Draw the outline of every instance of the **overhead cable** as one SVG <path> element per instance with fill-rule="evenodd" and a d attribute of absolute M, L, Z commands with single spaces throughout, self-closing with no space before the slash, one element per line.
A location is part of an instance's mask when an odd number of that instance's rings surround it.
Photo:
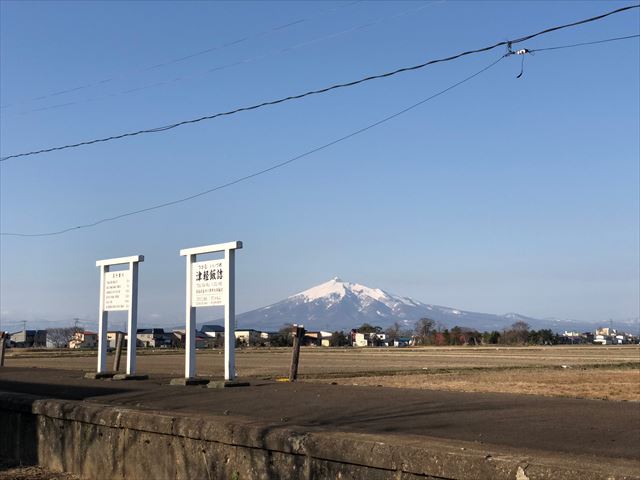
<path fill-rule="evenodd" d="M 344 83 L 335 84 L 327 87 L 256 104 L 231 110 L 182 121 L 165 126 L 141 130 L 70 144 L 10 155 L 0 158 L 0 163 L 15 158 L 35 155 L 115 140 L 145 134 L 161 132 L 176 128 L 180 126 L 197 123 L 207 120 L 257 109 L 303 98 L 308 96 L 320 94 L 342 88 L 350 87 L 370 81 L 390 77 L 401 73 L 418 70 L 434 64 L 451 61 L 466 56 L 488 51 L 501 46 L 511 46 L 552 32 L 600 20 L 612 15 L 640 7 L 640 5 L 632 5 L 624 7 L 593 17 L 574 22 L 545 29 L 536 33 L 511 40 L 502 41 L 489 46 L 459 53 L 448 57 L 432 60 L 412 66 L 399 68 L 395 70 L 380 74 L 368 76 L 360 79 Z"/>
<path fill-rule="evenodd" d="M 360 3 L 363 0 L 357 0 L 321 10 L 318 14 L 305 18 L 301 18 L 255 33 L 210 47 L 159 63 L 148 66 L 134 68 L 112 76 L 107 78 L 72 87 L 20 101 L 0 106 L 1 110 L 12 106 L 16 104 L 21 104 L 33 101 L 37 101 L 95 87 L 112 82 L 133 73 L 143 72 L 152 70 L 178 63 L 183 62 L 189 59 L 227 48 L 289 28 L 293 26 L 308 22 L 339 9 L 345 7 Z"/>
<path fill-rule="evenodd" d="M 521 68 L 519 73 L 515 78 L 521 78 L 524 72 L 524 60 L 527 55 L 534 55 L 535 52 L 548 51 L 592 45 L 640 37 L 638 34 L 620 37 L 610 38 L 596 41 L 592 41 L 573 44 L 550 47 L 535 49 L 522 48 L 514 51 L 509 44 L 507 55 L 517 55 L 521 57 Z"/>
<path fill-rule="evenodd" d="M 552 47 L 532 49 L 528 53 L 532 53 L 544 51 L 549 51 L 570 48 L 599 44 L 623 40 L 640 37 L 640 34 L 635 34 L 626 36 L 611 38 L 601 40 L 564 45 Z"/>
<path fill-rule="evenodd" d="M 195 74 L 181 76 L 149 83 L 132 88 L 127 88 L 118 92 L 106 93 L 87 98 L 50 105 L 12 113 L 15 115 L 27 115 L 33 113 L 54 110 L 93 102 L 109 98 L 132 94 L 154 88 L 173 85 L 179 82 L 197 80 L 218 72 L 245 65 L 269 57 L 289 53 L 301 48 L 324 41 L 334 39 L 347 34 L 373 27 L 385 21 L 410 14 L 415 14 L 435 4 L 434 2 L 403 10 L 347 29 L 331 33 L 282 48 L 255 55 L 216 66 Z"/>
<path fill-rule="evenodd" d="M 2 236 L 35 237 L 54 236 L 77 230 L 89 228 L 126 217 L 136 215 L 155 210 L 186 202 L 229 187 L 278 169 L 349 139 L 385 123 L 410 111 L 434 99 L 476 77 L 496 65 L 509 54 L 505 54 L 477 72 L 430 96 L 399 111 L 357 130 L 291 158 L 266 168 L 194 194 L 148 207 L 127 212 L 88 223 L 56 231 L 39 233 L 22 233 L 0 232 Z"/>

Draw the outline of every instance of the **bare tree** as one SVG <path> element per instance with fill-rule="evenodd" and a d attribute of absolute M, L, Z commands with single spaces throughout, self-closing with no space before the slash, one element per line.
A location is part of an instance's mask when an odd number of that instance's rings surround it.
<path fill-rule="evenodd" d="M 360 333 L 381 333 L 383 332 L 382 327 L 378 326 L 374 326 L 370 324 L 365 322 L 361 326 L 357 328 L 357 332 Z"/>
<path fill-rule="evenodd" d="M 435 324 L 434 320 L 424 317 L 416 322 L 415 331 L 416 343 L 420 345 L 424 345 L 428 343 L 428 338 Z"/>
<path fill-rule="evenodd" d="M 69 343 L 74 336 L 78 328 L 76 327 L 66 327 L 62 328 L 53 328 L 47 329 L 47 343 L 51 344 L 56 348 L 63 348 L 67 347 Z"/>
<path fill-rule="evenodd" d="M 530 326 L 529 324 L 523 321 L 516 321 L 511 327 L 515 334 L 516 340 L 517 338 L 518 343 L 524 344 L 527 343 L 528 338 L 529 334 Z"/>
<path fill-rule="evenodd" d="M 395 323 L 388 327 L 385 332 L 389 340 L 393 341 L 394 340 L 398 339 L 400 336 L 401 325 L 397 322 L 395 322 Z"/>
<path fill-rule="evenodd" d="M 531 326 L 527 323 L 523 321 L 518 321 L 514 323 L 511 326 L 512 329 L 518 331 L 529 331 Z"/>
<path fill-rule="evenodd" d="M 512 327 L 508 330 L 504 330 L 503 337 L 505 343 L 514 343 L 525 344 L 528 340 L 530 325 L 523 321 L 517 321 L 510 326 Z"/>
<path fill-rule="evenodd" d="M 350 337 L 342 331 L 335 331 L 332 335 L 330 342 L 331 346 L 336 347 L 351 346 L 351 342 L 349 340 Z"/>

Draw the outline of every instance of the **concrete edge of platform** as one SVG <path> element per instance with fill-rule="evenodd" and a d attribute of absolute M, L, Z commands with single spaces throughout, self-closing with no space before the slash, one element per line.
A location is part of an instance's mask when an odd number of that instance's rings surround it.
<path fill-rule="evenodd" d="M 150 376 L 143 374 L 134 374 L 118 373 L 118 374 L 113 375 L 112 380 L 117 381 L 133 381 L 148 380 Z"/>
<path fill-rule="evenodd" d="M 247 387 L 251 385 L 249 381 L 229 380 L 212 380 L 207 384 L 207 388 L 230 388 L 243 387 Z"/>
<path fill-rule="evenodd" d="M 67 471 L 91 478 L 99 471 L 104 478 L 139 478 L 151 475 L 176 478 L 227 478 L 237 472 L 244 472 L 239 478 L 272 475 L 268 478 L 322 478 L 340 473 L 353 478 L 421 478 L 538 480 L 555 478 L 589 480 L 640 480 L 639 463 L 635 461 L 516 451 L 494 446 L 424 437 L 333 432 L 305 432 L 299 428 L 278 424 L 260 424 L 232 416 L 204 417 L 182 414 L 139 410 L 79 401 L 45 399 L 31 395 L 0 392 L 0 417 L 6 428 L 0 429 L 0 452 L 13 452 L 14 460 L 27 460 L 24 456 L 35 456 L 35 462 L 54 471 Z M 122 461 L 115 455 L 123 455 L 134 461 Z"/>
<path fill-rule="evenodd" d="M 176 386 L 198 386 L 207 385 L 210 381 L 209 379 L 200 377 L 186 378 L 181 377 L 179 378 L 172 378 L 169 383 L 169 385 Z"/>
<path fill-rule="evenodd" d="M 117 375 L 117 372 L 86 372 L 83 376 L 83 378 L 88 379 L 110 379 Z"/>

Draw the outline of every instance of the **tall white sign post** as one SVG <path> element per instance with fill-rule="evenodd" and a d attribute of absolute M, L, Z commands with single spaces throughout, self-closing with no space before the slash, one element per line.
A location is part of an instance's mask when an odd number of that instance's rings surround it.
<path fill-rule="evenodd" d="M 97 375 L 107 375 L 106 358 L 107 349 L 108 311 L 128 311 L 127 336 L 128 334 L 126 375 L 135 375 L 136 367 L 137 321 L 138 287 L 138 264 L 144 261 L 144 255 L 133 256 L 102 260 L 96 261 L 96 266 L 100 268 L 100 289 L 98 343 L 98 358 Z M 110 271 L 111 266 L 128 264 L 128 270 Z"/>
<path fill-rule="evenodd" d="M 180 255 L 186 257 L 186 320 L 185 343 L 186 352 L 185 363 L 185 380 L 195 379 L 196 371 L 196 352 L 195 345 L 196 323 L 196 308 L 207 306 L 224 306 L 225 329 L 224 344 L 224 358 L 225 380 L 230 381 L 235 379 L 235 250 L 243 248 L 242 242 L 237 241 L 180 250 Z M 196 262 L 196 256 L 200 254 L 214 253 L 224 252 L 224 259 Z"/>

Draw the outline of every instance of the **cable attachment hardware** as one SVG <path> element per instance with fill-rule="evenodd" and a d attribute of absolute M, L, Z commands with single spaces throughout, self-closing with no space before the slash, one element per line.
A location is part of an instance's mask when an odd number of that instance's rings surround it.
<path fill-rule="evenodd" d="M 521 70 L 519 74 L 518 74 L 516 78 L 520 78 L 523 75 L 524 71 L 524 65 L 525 55 L 530 54 L 528 55 L 533 55 L 533 51 L 525 48 L 518 50 L 514 52 L 512 50 L 512 54 L 519 55 L 522 57 L 521 64 Z M 509 47 L 510 49 L 510 45 L 509 43 Z"/>
<path fill-rule="evenodd" d="M 510 41 L 508 41 L 506 45 L 506 51 L 505 56 L 515 55 L 513 54 L 517 53 L 513 51 L 512 46 L 512 42 Z"/>

